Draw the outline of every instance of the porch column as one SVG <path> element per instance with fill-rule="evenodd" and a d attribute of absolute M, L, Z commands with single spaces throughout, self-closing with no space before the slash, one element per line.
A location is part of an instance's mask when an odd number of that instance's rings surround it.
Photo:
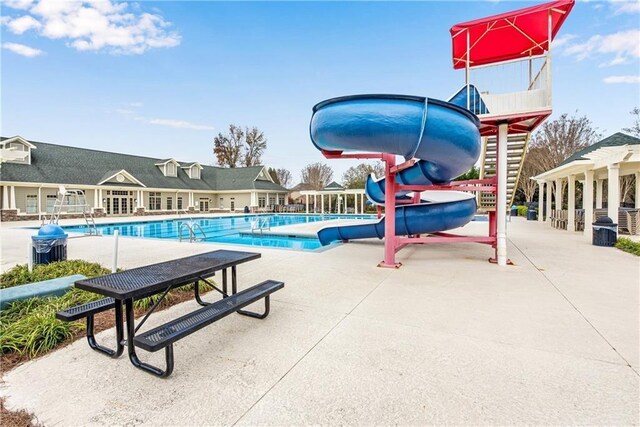
<path fill-rule="evenodd" d="M 309 211 L 309 195 L 307 194 L 306 193 L 305 198 L 306 212 L 308 215 Z"/>
<path fill-rule="evenodd" d="M 317 194 L 314 193 L 313 197 L 313 201 L 314 213 L 318 212 L 317 211 Z"/>
<path fill-rule="evenodd" d="M 9 203 L 8 199 L 9 187 L 7 186 L 3 186 L 3 197 L 2 208 L 5 209 L 9 209 Z"/>
<path fill-rule="evenodd" d="M 640 208 L 640 172 L 636 172 L 635 175 L 635 207 L 636 209 Z"/>
<path fill-rule="evenodd" d="M 567 227 L 567 231 L 572 232 L 576 231 L 575 230 L 575 175 L 571 174 L 568 178 L 568 208 Z"/>
<path fill-rule="evenodd" d="M 284 204 L 287 205 L 289 204 L 289 198 L 288 196 L 290 195 L 286 194 L 284 196 Z"/>
<path fill-rule="evenodd" d="M 563 179 L 556 179 L 555 184 L 556 185 L 555 192 L 555 197 L 556 207 L 555 205 L 556 210 L 562 210 L 563 201 L 562 180 Z"/>
<path fill-rule="evenodd" d="M 94 192 L 94 199 L 93 206 L 94 208 L 98 207 L 98 189 L 95 189 Z"/>
<path fill-rule="evenodd" d="M 278 205 L 279 205 L 279 193 L 276 193 L 275 200 L 275 204 Z"/>
<path fill-rule="evenodd" d="M 538 203 L 538 222 L 544 222 L 544 185 L 545 185 L 544 181 L 538 181 L 539 192 Z"/>
<path fill-rule="evenodd" d="M 364 211 L 364 198 L 365 194 L 363 193 L 361 193 L 360 204 L 361 202 L 361 212 L 363 215 Z"/>
<path fill-rule="evenodd" d="M 550 225 L 551 224 L 552 208 L 553 183 L 554 182 L 548 181 L 546 181 L 547 188 L 546 199 L 546 215 L 545 222 Z"/>
<path fill-rule="evenodd" d="M 604 180 L 602 179 L 597 179 L 596 184 L 596 209 L 601 209 L 603 204 L 603 184 Z"/>
<path fill-rule="evenodd" d="M 608 215 L 614 223 L 618 223 L 618 210 L 620 202 L 619 164 L 615 163 L 607 166 L 608 172 Z"/>
<path fill-rule="evenodd" d="M 585 173 L 585 178 L 583 190 L 583 198 L 584 220 L 584 237 L 591 240 L 592 234 L 593 210 L 593 190 L 594 170 L 586 170 Z"/>
<path fill-rule="evenodd" d="M 10 208 L 12 209 L 16 209 L 15 190 L 15 186 L 11 186 L 10 189 Z"/>
<path fill-rule="evenodd" d="M 331 214 L 332 208 L 332 196 L 330 193 L 328 196 L 328 205 L 329 211 Z"/>

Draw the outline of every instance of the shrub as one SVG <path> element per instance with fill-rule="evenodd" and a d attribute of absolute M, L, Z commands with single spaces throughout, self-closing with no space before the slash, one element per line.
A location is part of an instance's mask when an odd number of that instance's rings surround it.
<path fill-rule="evenodd" d="M 521 205 L 517 207 L 518 216 L 526 217 L 527 215 L 528 210 L 527 206 Z"/>
<path fill-rule="evenodd" d="M 615 246 L 619 249 L 637 256 L 640 256 L 640 242 L 636 242 L 628 238 L 622 238 L 618 239 Z"/>
<path fill-rule="evenodd" d="M 46 264 L 38 265 L 34 266 L 33 271 L 29 273 L 27 264 L 17 265 L 0 276 L 0 288 L 4 288 L 67 276 L 75 274 L 82 274 L 88 277 L 94 277 L 110 273 L 111 271 L 103 267 L 97 263 L 92 263 L 81 260 L 67 260 Z"/>

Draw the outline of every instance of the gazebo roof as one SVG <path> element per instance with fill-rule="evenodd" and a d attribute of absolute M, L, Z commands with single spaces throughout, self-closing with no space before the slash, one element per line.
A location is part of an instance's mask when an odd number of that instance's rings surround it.
<path fill-rule="evenodd" d="M 640 139 L 624 133 L 618 132 L 612 135 L 573 154 L 562 162 L 559 166 L 567 164 L 577 160 L 586 160 L 585 154 L 586 155 L 599 149 L 607 147 L 611 147 L 629 145 L 640 145 Z"/>
<path fill-rule="evenodd" d="M 550 170 L 531 178 L 538 181 L 543 180 L 551 180 L 561 178 L 565 178 L 570 175 L 581 174 L 586 170 L 606 169 L 611 164 L 621 164 L 621 174 L 636 171 L 640 165 L 640 138 L 635 137 L 622 133 L 618 132 L 602 140 L 575 153 L 566 159 L 558 166 Z"/>
<path fill-rule="evenodd" d="M 334 181 L 331 182 L 331 183 L 326 186 L 323 190 L 324 191 L 329 191 L 344 190 L 344 187 Z"/>

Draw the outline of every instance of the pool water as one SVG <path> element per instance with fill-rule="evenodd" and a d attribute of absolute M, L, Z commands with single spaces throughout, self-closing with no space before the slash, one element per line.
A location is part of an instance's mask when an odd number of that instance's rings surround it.
<path fill-rule="evenodd" d="M 268 221 L 271 231 L 277 231 L 278 227 L 297 224 L 310 223 L 335 219 L 373 219 L 374 215 L 324 215 L 320 214 L 306 215 L 248 215 L 224 217 L 179 219 L 159 221 L 145 221 L 104 224 L 97 225 L 98 234 L 111 235 L 117 230 L 120 236 L 124 236 L 159 239 L 182 240 L 189 241 L 189 232 L 187 227 L 181 224 L 193 222 L 201 228 L 203 233 L 195 226 L 196 235 L 198 239 L 206 235 L 205 242 L 232 244 L 311 251 L 318 249 L 322 246 L 317 238 L 290 236 L 279 236 L 269 234 L 269 230 L 265 230 L 263 235 L 257 230 L 252 233 L 257 221 Z M 66 232 L 86 233 L 86 225 L 80 226 L 68 226 L 62 227 Z"/>

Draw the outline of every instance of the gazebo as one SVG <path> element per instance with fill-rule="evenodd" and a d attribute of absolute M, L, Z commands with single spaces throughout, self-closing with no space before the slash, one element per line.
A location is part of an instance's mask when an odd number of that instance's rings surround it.
<path fill-rule="evenodd" d="M 640 139 L 623 133 L 618 132 L 586 148 L 575 153 L 554 169 L 547 171 L 532 178 L 539 184 L 539 210 L 538 221 L 545 221 L 551 225 L 553 216 L 552 207 L 552 196 L 554 196 L 556 211 L 562 210 L 563 202 L 563 184 L 565 180 L 568 184 L 568 192 L 566 226 L 567 231 L 576 231 L 576 182 L 581 181 L 583 185 L 582 207 L 584 211 L 584 235 L 590 239 L 592 232 L 591 225 L 594 219 L 594 209 L 603 211 L 603 199 L 604 181 L 607 180 L 607 202 L 606 213 L 616 224 L 627 219 L 619 217 L 620 201 L 620 178 L 632 174 L 635 178 L 635 210 L 632 214 L 636 215 L 640 206 Z M 543 215 L 543 202 L 546 188 L 546 215 Z M 594 201 L 594 182 L 595 184 L 595 204 Z"/>
<path fill-rule="evenodd" d="M 309 207 L 310 197 L 312 197 L 314 211 L 318 212 L 317 205 L 318 195 L 320 199 L 320 213 L 325 213 L 325 195 L 328 200 L 328 211 L 332 212 L 332 201 L 335 195 L 335 204 L 337 213 L 348 213 L 347 195 L 354 195 L 354 201 L 353 212 L 358 213 L 358 205 L 360 208 L 359 213 L 364 213 L 365 195 L 364 189 L 346 189 L 335 181 L 331 182 L 321 190 L 312 190 L 300 191 L 301 196 L 305 196 L 305 201 L 306 213 L 309 213 Z"/>

